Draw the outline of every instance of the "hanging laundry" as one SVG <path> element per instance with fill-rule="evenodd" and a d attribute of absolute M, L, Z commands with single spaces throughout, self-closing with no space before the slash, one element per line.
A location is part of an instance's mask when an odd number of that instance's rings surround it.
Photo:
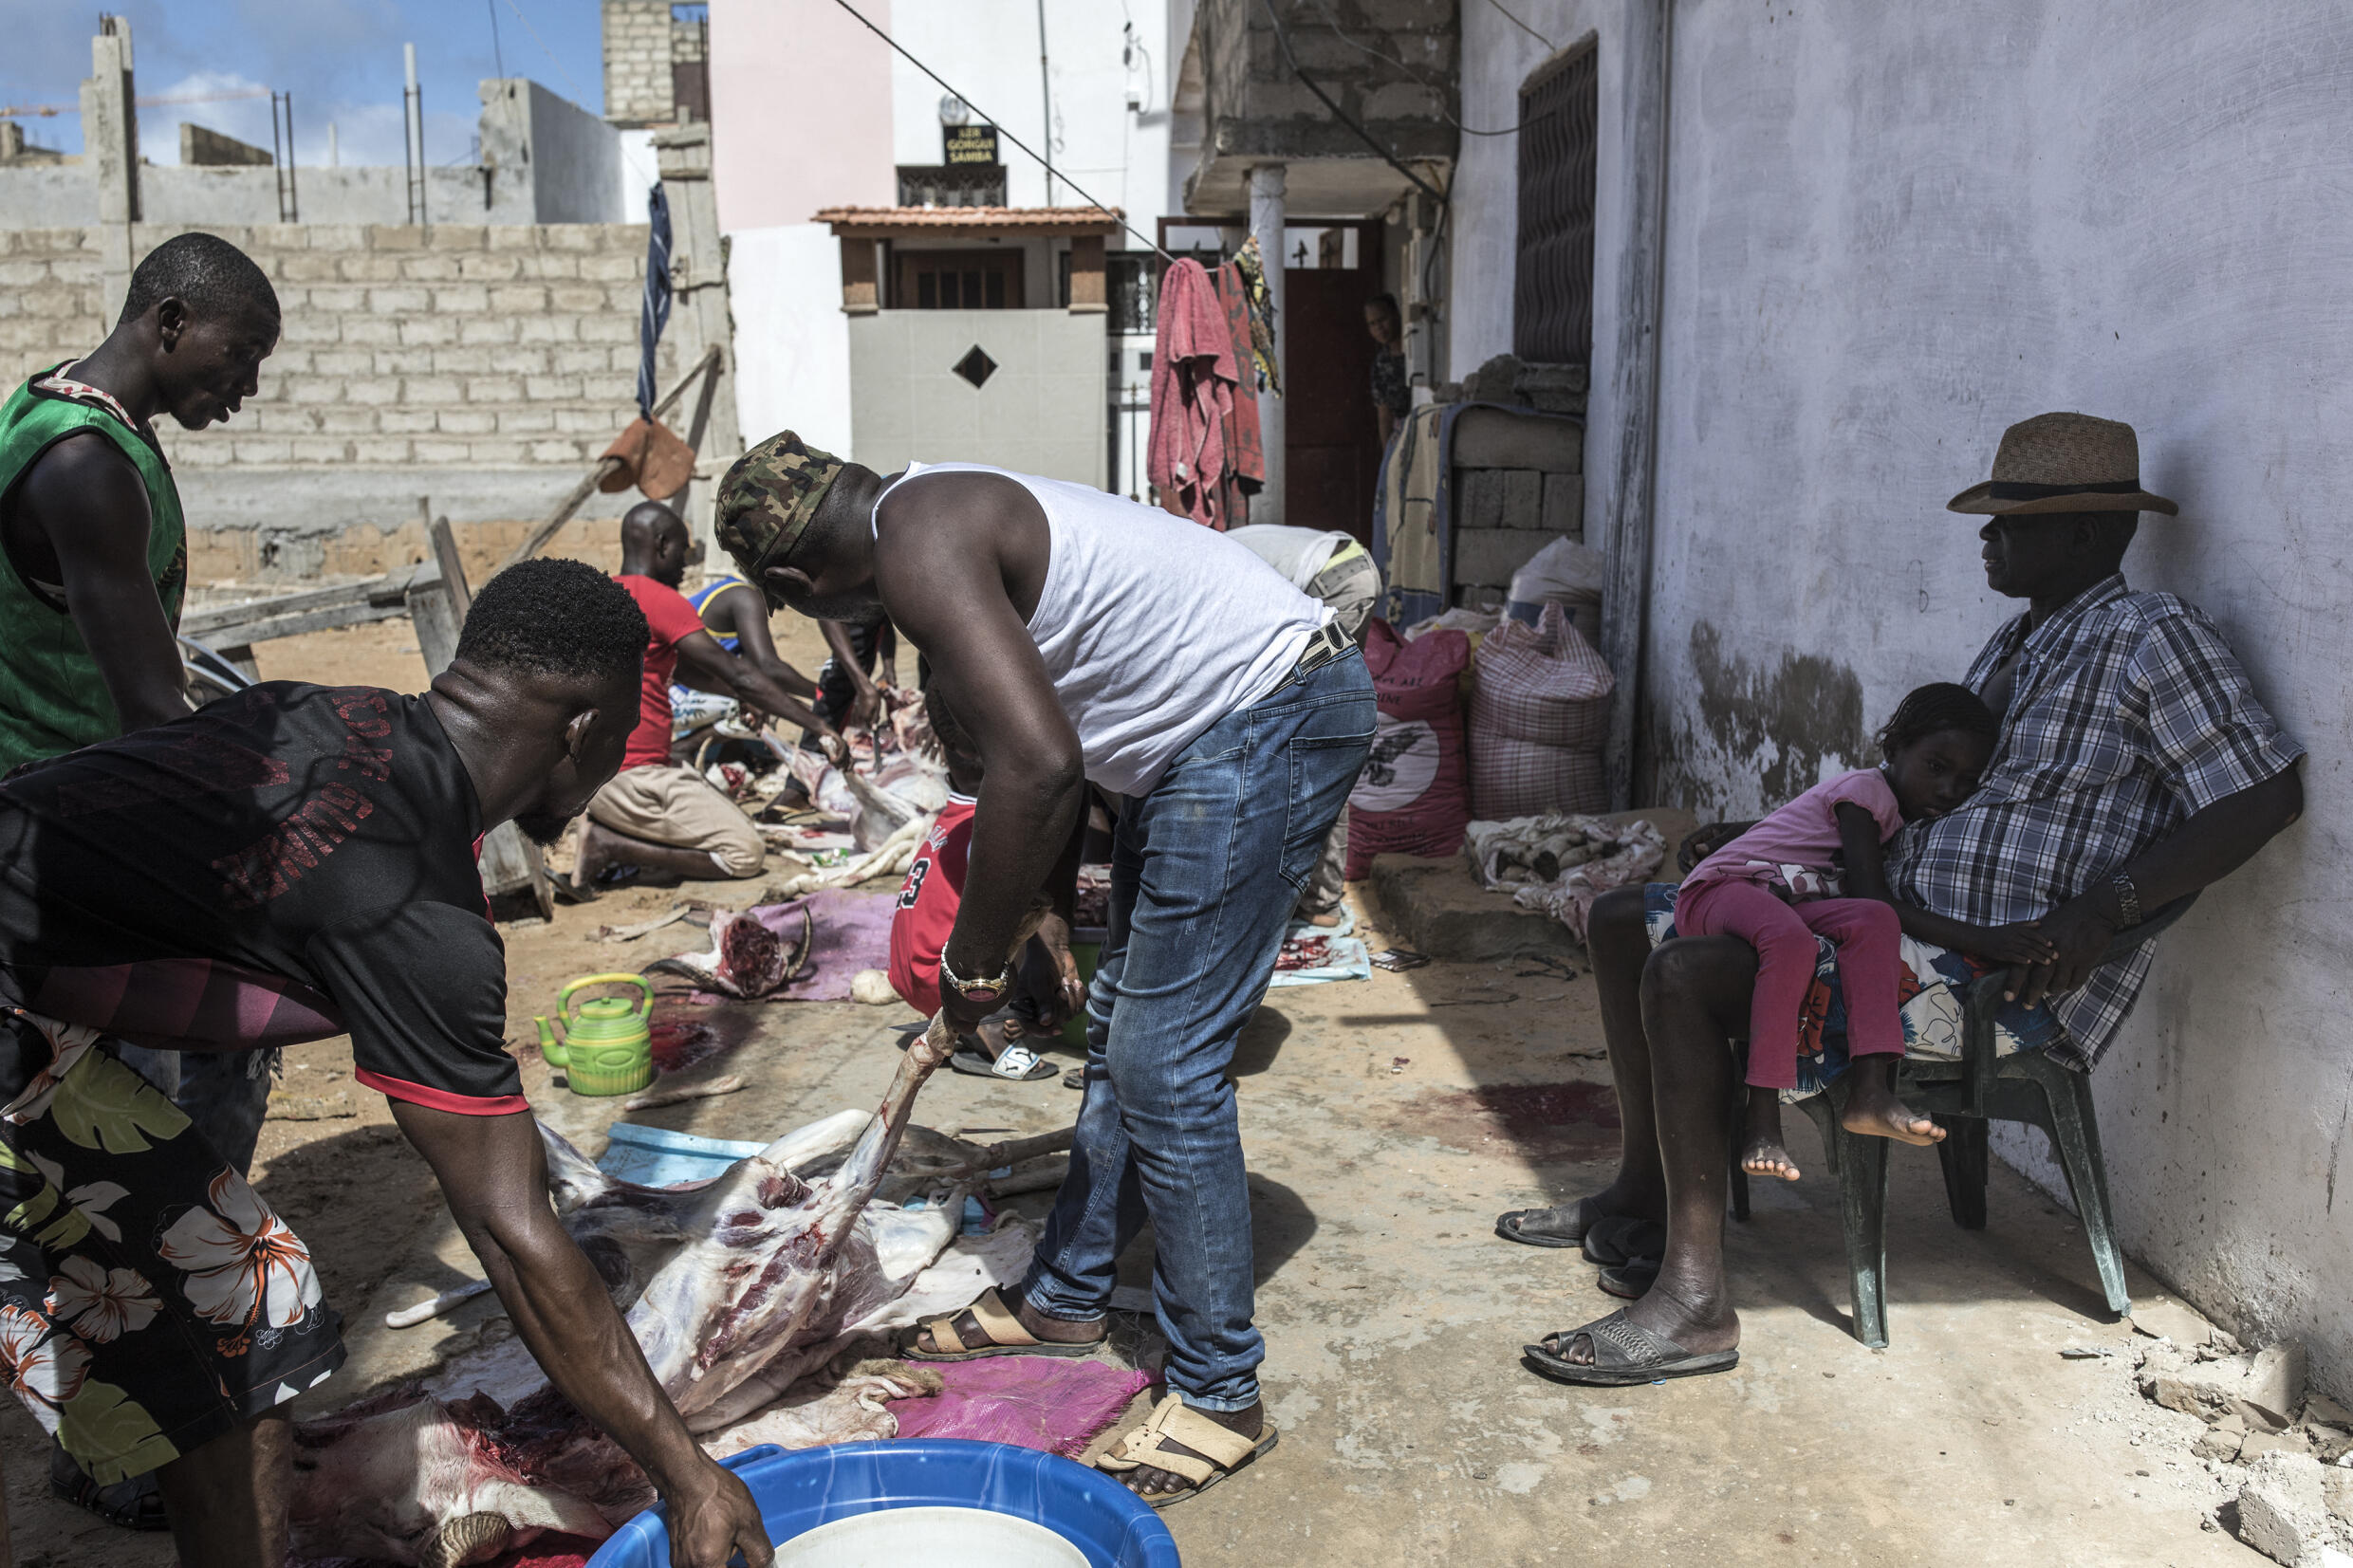
<path fill-rule="evenodd" d="M 1146 474 L 1168 509 L 1217 529 L 1227 526 L 1227 487 L 1232 465 L 1226 436 L 1242 376 L 1225 302 L 1207 271 L 1196 260 L 1182 258 L 1170 267 L 1161 283 L 1152 378 Z"/>
<path fill-rule="evenodd" d="M 1227 458 L 1226 503 L 1218 525 L 1225 528 L 1240 527 L 1249 523 L 1249 498 L 1263 489 L 1266 472 L 1257 378 L 1251 371 L 1254 349 L 1247 277 L 1237 264 L 1229 263 L 1217 267 L 1211 277 L 1225 314 L 1239 378 L 1225 423 Z"/>
<path fill-rule="evenodd" d="M 1250 352 L 1257 369 L 1257 387 L 1282 397 L 1280 371 L 1275 359 L 1275 308 L 1267 280 L 1262 253 L 1255 234 L 1248 237 L 1232 264 L 1242 278 L 1248 298 L 1251 339 Z"/>

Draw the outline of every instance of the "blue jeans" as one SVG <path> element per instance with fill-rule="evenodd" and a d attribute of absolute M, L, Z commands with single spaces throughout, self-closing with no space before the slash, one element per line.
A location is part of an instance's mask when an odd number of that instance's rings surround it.
<path fill-rule="evenodd" d="M 1082 1322 L 1102 1316 L 1116 1281 L 1116 1260 L 1149 1217 L 1156 1236 L 1155 1294 L 1159 1326 L 1168 1342 L 1167 1384 L 1195 1407 L 1230 1412 L 1254 1404 L 1264 1340 L 1252 1324 L 1254 1282 L 1249 1193 L 1230 1066 L 1238 1034 L 1261 1002 L 1288 920 L 1368 752 L 1376 715 L 1372 680 L 1354 649 L 1214 725 L 1182 752 L 1149 795 L 1128 800 L 1115 835 L 1107 932 L 1088 998 L 1088 1063 L 1071 1162 L 1021 1291 L 1045 1316 Z"/>

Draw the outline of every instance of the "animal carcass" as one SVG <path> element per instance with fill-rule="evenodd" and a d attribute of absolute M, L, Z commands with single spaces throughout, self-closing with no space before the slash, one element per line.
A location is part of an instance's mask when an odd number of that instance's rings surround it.
<path fill-rule="evenodd" d="M 830 1410 L 767 1411 L 782 1393 L 838 1355 L 844 1334 L 876 1321 L 951 1240 L 964 1188 L 948 1184 L 946 1204 L 917 1210 L 867 1207 L 889 1174 L 917 1090 L 953 1048 L 953 1036 L 938 1023 L 908 1049 L 877 1115 L 845 1114 L 790 1134 L 698 1188 L 653 1190 L 614 1182 L 549 1134 L 551 1189 L 564 1221 L 614 1292 L 658 1383 L 713 1451 L 734 1452 L 727 1429 L 757 1416 L 776 1428 L 866 1434 L 881 1399 L 924 1392 L 919 1380 L 864 1372 Z M 292 1524 L 297 1551 L 312 1557 L 359 1556 L 445 1568 L 494 1556 L 547 1529 L 600 1539 L 653 1497 L 639 1468 L 551 1387 L 519 1340 L 510 1339 L 454 1363 L 434 1378 L 299 1429 Z M 937 1186 L 960 1171 L 937 1138 L 899 1182 Z"/>

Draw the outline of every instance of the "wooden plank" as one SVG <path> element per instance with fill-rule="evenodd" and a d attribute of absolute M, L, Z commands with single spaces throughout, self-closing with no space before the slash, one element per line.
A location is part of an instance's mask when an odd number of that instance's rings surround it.
<path fill-rule="evenodd" d="M 455 615 L 461 628 L 471 606 L 471 596 L 449 519 L 445 516 L 432 520 L 428 528 L 442 581 L 450 592 Z"/>
<path fill-rule="evenodd" d="M 540 853 L 511 821 L 499 824 L 485 836 L 479 862 L 486 895 L 494 900 L 509 895 L 527 894 L 542 918 L 552 918 L 553 892 Z M 453 662 L 463 623 L 454 600 L 467 590 L 463 574 L 453 559 L 450 570 L 411 590 L 406 600 L 429 677 L 437 677 Z"/>
<path fill-rule="evenodd" d="M 380 579 L 259 600 L 190 613 L 183 616 L 179 630 L 184 635 L 204 639 L 211 634 L 246 624 L 307 611 L 367 603 L 391 606 L 397 614 L 416 575 L 416 568 L 401 567 Z"/>
<path fill-rule="evenodd" d="M 398 600 L 388 603 L 361 602 L 291 615 L 272 615 L 203 630 L 183 626 L 181 634 L 214 647 L 215 651 L 314 632 L 398 618 L 404 613 L 404 605 Z"/>

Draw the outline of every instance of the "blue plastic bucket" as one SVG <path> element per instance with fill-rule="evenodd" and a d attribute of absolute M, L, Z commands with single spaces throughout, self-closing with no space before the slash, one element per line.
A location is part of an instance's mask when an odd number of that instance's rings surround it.
<path fill-rule="evenodd" d="M 1107 1475 L 1059 1456 L 1003 1444 L 939 1439 L 839 1445 L 789 1451 L 766 1444 L 724 1462 L 741 1476 L 760 1508 L 770 1541 L 780 1544 L 837 1520 L 880 1510 L 920 1507 L 980 1508 L 1045 1526 L 1079 1549 L 1091 1568 L 1181 1568 L 1174 1539 L 1154 1509 Z M 658 1505 L 629 1521 L 589 1559 L 589 1568 L 668 1568 L 670 1557 L 665 1507 Z"/>

